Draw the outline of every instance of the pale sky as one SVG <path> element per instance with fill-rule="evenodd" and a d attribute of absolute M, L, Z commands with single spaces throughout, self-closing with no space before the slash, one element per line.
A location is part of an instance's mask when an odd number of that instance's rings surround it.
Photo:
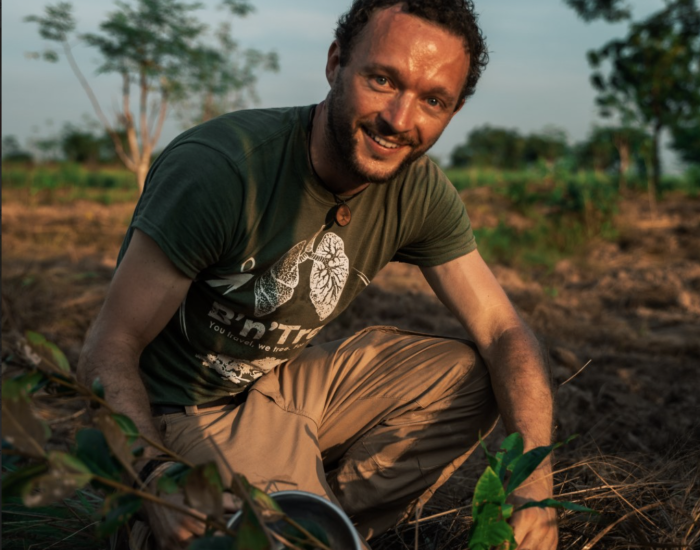
<path fill-rule="evenodd" d="M 612 38 L 625 36 L 626 25 L 600 22 L 586 24 L 561 0 L 474 0 L 489 47 L 491 60 L 472 98 L 454 119 L 431 152 L 445 162 L 451 150 L 464 140 L 471 128 L 487 123 L 517 129 L 525 133 L 553 125 L 565 129 L 571 142 L 583 139 L 598 119 L 585 54 L 590 49 L 599 47 Z M 262 74 L 257 87 L 261 108 L 316 103 L 324 98 L 328 90 L 324 74 L 325 59 L 337 17 L 349 7 L 351 0 L 254 0 L 256 12 L 244 19 L 233 19 L 233 34 L 243 48 L 251 47 L 278 51 L 281 69 L 278 73 Z M 46 0 L 4 0 L 2 4 L 2 136 L 15 135 L 24 146 L 29 139 L 57 133 L 65 122 L 80 124 L 84 113 L 94 117 L 85 94 L 63 58 L 56 65 L 26 58 L 26 52 L 41 50 L 45 44 L 39 37 L 36 24 L 22 22 L 26 15 L 42 13 Z M 78 43 L 73 51 L 107 113 L 119 102 L 119 79 L 114 75 L 95 75 L 98 53 Z M 96 32 L 100 21 L 115 6 L 111 0 L 73 0 L 79 32 Z M 206 8 L 194 13 L 214 27 L 225 15 L 212 0 L 204 0 Z M 184 128 L 172 111 L 157 148 L 161 149 Z M 640 18 L 663 6 L 662 0 L 633 0 L 635 18 Z"/>

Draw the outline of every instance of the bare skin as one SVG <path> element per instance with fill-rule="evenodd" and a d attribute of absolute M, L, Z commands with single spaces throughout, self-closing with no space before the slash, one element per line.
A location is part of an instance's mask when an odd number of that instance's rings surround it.
<path fill-rule="evenodd" d="M 470 64 L 462 40 L 423 20 L 401 13 L 397 6 L 375 13 L 355 45 L 349 64 L 341 68 L 338 43 L 329 48 L 326 72 L 332 93 L 316 110 L 310 151 L 317 172 L 335 194 L 351 195 L 360 191 L 372 182 L 388 179 L 412 159 L 428 150 L 463 104 L 458 98 Z M 477 344 L 488 365 L 501 414 L 508 432 L 521 432 L 527 449 L 549 443 L 552 419 L 551 394 L 536 340 L 519 318 L 502 289 L 476 251 L 444 265 L 422 270 L 439 297 L 454 313 Z M 90 332 L 79 365 L 79 374 L 88 381 L 99 375 L 105 387 L 107 400 L 117 409 L 133 418 L 141 432 L 158 441 L 158 432 L 152 422 L 146 392 L 139 376 L 138 359 L 145 346 L 163 329 L 184 298 L 191 284 L 150 238 L 137 230 L 111 285 L 103 308 Z M 558 544 L 555 517 L 551 512 L 532 508 L 515 515 L 512 522 L 521 549 L 554 550 Z M 150 524 L 163 548 L 186 548 L 186 540 L 201 529 L 193 521 L 166 510 L 148 507 Z M 551 467 L 547 462 L 518 491 L 515 499 L 538 500 L 552 496 Z M 343 131 L 344 151 L 328 141 L 329 131 Z M 334 125 L 329 123 L 329 110 L 332 106 Z"/>

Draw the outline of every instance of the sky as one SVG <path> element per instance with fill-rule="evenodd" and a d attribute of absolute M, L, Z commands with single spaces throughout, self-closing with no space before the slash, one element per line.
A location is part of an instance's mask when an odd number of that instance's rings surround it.
<path fill-rule="evenodd" d="M 474 0 L 487 41 L 491 60 L 479 83 L 475 94 L 455 117 L 430 153 L 445 162 L 453 148 L 464 141 L 470 129 L 486 124 L 517 129 L 522 133 L 537 131 L 552 125 L 565 130 L 571 143 L 584 139 L 594 124 L 606 122 L 597 117 L 594 91 L 589 82 L 590 70 L 586 60 L 586 52 L 626 33 L 626 24 L 585 23 L 561 0 Z M 350 0 L 253 0 L 256 11 L 244 19 L 233 19 L 233 35 L 242 47 L 278 52 L 281 71 L 261 75 L 258 82 L 259 108 L 318 103 L 329 90 L 324 74 L 325 60 L 338 16 L 350 6 Z M 32 139 L 57 134 L 66 122 L 80 125 L 86 115 L 95 118 L 86 96 L 65 60 L 53 64 L 27 58 L 27 52 L 42 50 L 48 44 L 39 37 L 36 24 L 23 22 L 27 15 L 42 13 L 47 0 L 3 0 L 2 5 L 2 136 L 15 135 L 24 146 Z M 106 112 L 111 113 L 120 101 L 119 79 L 114 75 L 97 75 L 95 70 L 99 60 L 97 52 L 78 43 L 73 50 L 79 65 L 92 85 Z M 97 32 L 100 21 L 115 8 L 112 0 L 73 0 L 79 32 Z M 216 7 L 217 1 L 203 0 L 205 8 L 194 13 L 213 28 L 228 15 Z M 172 110 L 156 149 L 161 149 L 185 127 Z M 634 18 L 641 18 L 663 6 L 663 0 L 632 0 Z M 672 155 L 665 153 L 667 167 L 673 168 L 677 165 Z"/>

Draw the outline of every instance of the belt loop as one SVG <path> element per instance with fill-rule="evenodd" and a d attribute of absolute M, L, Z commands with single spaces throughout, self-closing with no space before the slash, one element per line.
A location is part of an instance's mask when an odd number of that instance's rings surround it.
<path fill-rule="evenodd" d="M 188 416 L 196 415 L 198 411 L 198 407 L 196 405 L 194 406 L 186 406 L 184 407 L 185 411 L 185 414 Z"/>

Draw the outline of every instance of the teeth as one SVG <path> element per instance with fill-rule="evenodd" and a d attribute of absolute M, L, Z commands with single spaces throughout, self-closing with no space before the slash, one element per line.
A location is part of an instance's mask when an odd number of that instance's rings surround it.
<path fill-rule="evenodd" d="M 387 141 L 373 134 L 366 130 L 365 130 L 368 136 L 370 137 L 376 142 L 384 147 L 392 149 L 395 149 L 399 147 L 399 145 Z"/>

